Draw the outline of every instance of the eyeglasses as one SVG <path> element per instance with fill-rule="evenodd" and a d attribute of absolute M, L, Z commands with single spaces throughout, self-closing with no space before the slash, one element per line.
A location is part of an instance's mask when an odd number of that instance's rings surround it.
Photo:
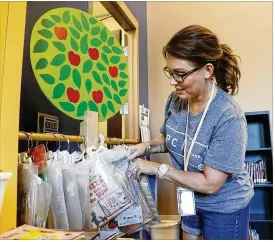
<path fill-rule="evenodd" d="M 183 83 L 184 82 L 184 78 L 189 75 L 203 67 L 205 65 L 203 65 L 186 72 L 182 73 L 172 72 L 167 68 L 169 67 L 164 67 L 163 70 L 166 76 L 170 79 L 172 79 L 172 78 L 179 83 Z"/>

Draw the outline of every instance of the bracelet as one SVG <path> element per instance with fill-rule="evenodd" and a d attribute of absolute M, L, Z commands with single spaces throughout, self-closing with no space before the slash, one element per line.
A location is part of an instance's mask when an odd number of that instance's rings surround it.
<path fill-rule="evenodd" d="M 146 156 L 150 154 L 151 146 L 149 145 L 148 147 L 147 144 L 145 142 L 143 143 L 146 147 L 145 153 L 146 151 L 145 156 Z"/>

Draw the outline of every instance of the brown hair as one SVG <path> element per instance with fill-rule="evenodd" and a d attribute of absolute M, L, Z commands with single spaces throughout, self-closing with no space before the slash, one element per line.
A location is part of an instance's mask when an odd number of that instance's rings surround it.
<path fill-rule="evenodd" d="M 191 62 L 198 66 L 203 64 L 212 63 L 214 67 L 214 72 L 218 86 L 225 91 L 233 95 L 237 94 L 239 87 L 238 83 L 240 79 L 241 75 L 237 58 L 241 57 L 234 55 L 232 49 L 226 44 L 220 44 L 217 36 L 212 32 L 208 29 L 199 25 L 190 25 L 177 32 L 163 49 L 163 54 L 165 58 L 167 53 L 172 56 L 186 60 Z"/>

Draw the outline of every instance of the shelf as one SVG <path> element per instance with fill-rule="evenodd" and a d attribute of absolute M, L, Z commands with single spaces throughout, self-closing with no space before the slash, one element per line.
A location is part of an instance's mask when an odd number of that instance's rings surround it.
<path fill-rule="evenodd" d="M 270 147 L 266 148 L 262 148 L 254 149 L 247 149 L 246 152 L 261 152 L 268 151 L 272 151 L 272 148 Z"/>
<path fill-rule="evenodd" d="M 265 184 L 254 184 L 254 188 L 260 188 L 273 187 L 273 184 L 269 183 Z"/>
<path fill-rule="evenodd" d="M 272 215 L 270 216 L 269 216 L 266 214 L 250 214 L 250 222 L 273 222 L 272 218 L 271 220 Z"/>
<path fill-rule="evenodd" d="M 273 220 L 251 220 L 248 222 L 253 223 L 273 223 Z"/>

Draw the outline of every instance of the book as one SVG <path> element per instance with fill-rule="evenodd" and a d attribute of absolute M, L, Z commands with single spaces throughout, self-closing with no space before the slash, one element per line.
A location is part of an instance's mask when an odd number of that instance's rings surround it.
<path fill-rule="evenodd" d="M 18 227 L 0 235 L 0 240 L 72 240 L 76 239 L 83 238 L 84 232 L 85 231 L 76 232 L 57 230 L 41 228 L 28 225 L 23 225 L 19 227 Z"/>

